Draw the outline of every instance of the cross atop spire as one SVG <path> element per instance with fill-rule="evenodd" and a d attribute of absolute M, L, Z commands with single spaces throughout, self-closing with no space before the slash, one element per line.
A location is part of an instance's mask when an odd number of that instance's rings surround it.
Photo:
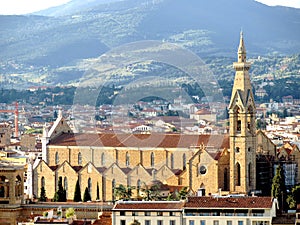
<path fill-rule="evenodd" d="M 243 32 L 241 29 L 240 37 L 240 41 L 238 49 L 238 62 L 246 62 L 246 49 L 244 43 Z"/>

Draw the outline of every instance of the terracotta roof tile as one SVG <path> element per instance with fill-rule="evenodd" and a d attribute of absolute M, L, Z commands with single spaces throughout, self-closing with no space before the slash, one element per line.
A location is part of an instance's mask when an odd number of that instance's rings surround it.
<path fill-rule="evenodd" d="M 248 208 L 271 208 L 272 206 L 272 198 L 270 197 L 225 197 L 227 198 L 222 197 L 216 198 L 218 197 L 189 197 L 187 202 L 186 202 L 184 207 L 187 208 Z"/>
<path fill-rule="evenodd" d="M 112 133 L 98 134 L 69 134 L 65 133 L 54 139 L 50 141 L 49 145 L 68 146 L 92 146 L 103 147 L 107 146 L 112 147 L 153 147 L 172 148 L 181 147 L 185 148 L 193 146 L 198 146 L 202 144 L 212 147 L 217 148 L 229 148 L 229 135 L 195 135 L 173 134 L 160 134 L 156 133 L 150 134 L 116 134 Z"/>
<path fill-rule="evenodd" d="M 173 202 L 167 201 L 147 201 L 149 202 L 143 201 L 120 201 L 118 202 L 117 202 L 113 209 L 113 210 L 118 211 L 118 210 L 139 211 L 151 210 L 156 211 L 164 210 L 167 211 L 181 211 L 182 207 L 184 206 L 184 202 L 172 201 Z"/>

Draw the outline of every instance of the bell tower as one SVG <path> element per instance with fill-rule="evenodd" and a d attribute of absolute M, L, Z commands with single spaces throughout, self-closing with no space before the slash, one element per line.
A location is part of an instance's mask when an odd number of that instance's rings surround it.
<path fill-rule="evenodd" d="M 236 72 L 235 75 L 234 84 L 232 90 L 232 94 L 229 107 L 230 131 L 230 192 L 247 193 L 256 188 L 256 131 L 255 120 L 256 110 L 249 73 L 251 63 L 246 61 L 246 51 L 244 43 L 243 33 L 241 31 L 240 37 L 240 41 L 238 49 L 238 61 L 233 63 L 234 68 Z"/>

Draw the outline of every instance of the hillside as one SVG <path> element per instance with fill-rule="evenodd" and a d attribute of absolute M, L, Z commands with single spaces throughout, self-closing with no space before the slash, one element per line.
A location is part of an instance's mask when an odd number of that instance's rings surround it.
<path fill-rule="evenodd" d="M 174 43 L 195 53 L 203 58 L 216 57 L 235 57 L 239 34 L 241 28 L 245 31 L 246 44 L 249 56 L 268 55 L 286 55 L 299 53 L 300 47 L 300 29 L 298 29 L 300 20 L 300 10 L 286 7 L 270 7 L 251 0 L 217 0 L 207 1 L 191 0 L 187 1 L 171 0 L 96 0 L 84 1 L 74 0 L 64 5 L 39 12 L 35 15 L 17 16 L 0 16 L 0 45 L 1 49 L 0 60 L 0 73 L 2 77 L 2 82 L 20 83 L 24 86 L 40 84 L 52 85 L 59 84 L 76 83 L 86 69 L 80 66 L 84 60 L 96 58 L 106 52 L 124 44 L 138 41 L 155 40 Z"/>

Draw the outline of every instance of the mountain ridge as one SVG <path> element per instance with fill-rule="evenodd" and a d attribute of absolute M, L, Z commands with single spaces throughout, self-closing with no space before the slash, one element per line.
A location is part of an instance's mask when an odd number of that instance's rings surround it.
<path fill-rule="evenodd" d="M 85 59 L 95 58 L 110 50 L 128 43 L 150 40 L 173 43 L 189 50 L 202 57 L 213 56 L 217 57 L 224 56 L 235 57 L 240 30 L 244 29 L 247 52 L 249 56 L 288 54 L 298 54 L 300 49 L 300 29 L 298 29 L 300 21 L 300 9 L 284 7 L 270 7 L 253 0 L 240 1 L 236 0 L 214 0 L 207 2 L 203 2 L 196 0 L 191 0 L 187 3 L 179 0 L 115 0 L 107 5 L 107 0 L 99 1 L 95 0 L 87 1 L 81 7 L 79 12 L 75 6 L 78 2 L 83 4 L 81 0 L 74 0 L 64 5 L 43 11 L 44 15 L 8 16 L 0 16 L 0 42 L 1 52 L 0 57 L 1 63 L 0 72 L 4 74 L 19 73 L 39 73 L 44 70 L 43 74 L 50 83 L 52 75 L 57 77 L 56 70 L 61 67 L 72 66 L 79 72 L 82 68 L 76 68 L 79 62 Z M 58 16 L 44 16 L 52 13 L 56 11 Z M 11 61 L 18 66 L 11 66 Z"/>

